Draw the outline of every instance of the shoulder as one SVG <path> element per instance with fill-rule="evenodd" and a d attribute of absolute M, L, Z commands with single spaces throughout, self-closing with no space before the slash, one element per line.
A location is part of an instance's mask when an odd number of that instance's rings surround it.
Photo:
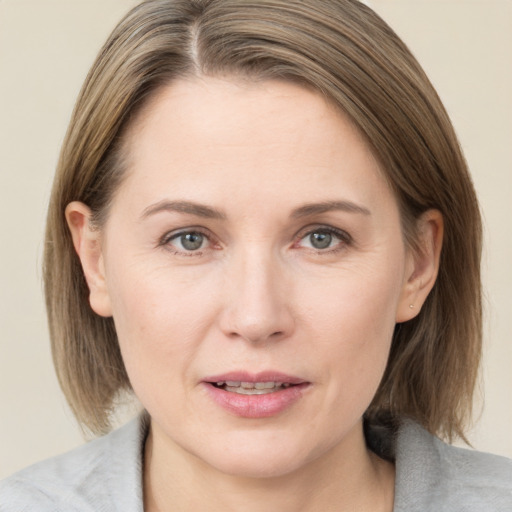
<path fill-rule="evenodd" d="M 107 435 L 90 442 L 70 452 L 36 464 L 19 472 L 0 482 L 0 512 L 96 512 L 100 511 L 139 512 L 142 508 L 142 490 L 141 486 L 142 464 L 142 444 L 145 430 L 144 419 L 140 418 Z"/>
<path fill-rule="evenodd" d="M 512 512 L 512 460 L 503 457 L 451 446 L 434 437 L 417 424 L 405 421 L 400 429 L 396 442 L 396 465 L 397 477 L 395 512 L 409 511 L 464 512 Z"/>

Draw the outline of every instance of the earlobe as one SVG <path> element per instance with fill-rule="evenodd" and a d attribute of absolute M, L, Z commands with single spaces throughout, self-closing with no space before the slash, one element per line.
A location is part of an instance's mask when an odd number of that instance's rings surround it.
<path fill-rule="evenodd" d="M 100 231 L 92 226 L 91 219 L 91 212 L 88 206 L 78 201 L 74 201 L 67 205 L 65 212 L 67 223 L 70 230 L 75 250 L 80 260 L 84 274 L 89 290 L 89 299 L 91 307 L 98 315 L 106 317 L 112 316 L 111 305 L 105 278 L 105 271 L 101 246 Z"/>
<path fill-rule="evenodd" d="M 434 285 L 438 275 L 444 230 L 443 218 L 441 213 L 437 210 L 431 209 L 421 215 L 417 222 L 416 230 L 417 236 L 417 246 L 408 250 L 405 276 L 401 296 L 397 310 L 396 322 L 399 323 L 407 321 L 417 316 Z"/>

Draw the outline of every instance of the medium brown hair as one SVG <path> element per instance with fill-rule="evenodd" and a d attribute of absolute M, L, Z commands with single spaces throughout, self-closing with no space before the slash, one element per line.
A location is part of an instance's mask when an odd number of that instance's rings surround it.
<path fill-rule="evenodd" d="M 97 433 L 108 431 L 111 410 L 120 391 L 130 389 L 112 319 L 96 315 L 88 304 L 88 288 L 65 221 L 64 208 L 75 199 L 89 205 L 99 226 L 106 221 L 113 194 L 123 179 L 122 141 L 127 128 L 155 91 L 181 77 L 235 75 L 254 80 L 278 79 L 294 81 L 317 91 L 351 118 L 373 149 L 400 206 L 405 239 L 414 246 L 414 221 L 427 209 L 436 208 L 443 214 L 445 232 L 439 274 L 435 285 L 417 318 L 396 326 L 387 368 L 375 398 L 364 416 L 369 423 L 397 420 L 406 416 L 416 420 L 431 432 L 450 439 L 455 435 L 462 436 L 470 413 L 481 350 L 481 286 L 480 279 L 481 223 L 476 196 L 454 131 L 438 96 L 417 61 L 389 26 L 366 6 L 355 0 L 149 0 L 134 8 L 118 25 L 100 52 L 80 93 L 61 152 L 48 213 L 44 262 L 45 289 L 54 360 L 61 386 L 79 422 Z"/>

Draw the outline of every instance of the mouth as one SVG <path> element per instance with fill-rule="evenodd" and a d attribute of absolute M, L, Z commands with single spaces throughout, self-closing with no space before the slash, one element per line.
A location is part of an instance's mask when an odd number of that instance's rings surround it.
<path fill-rule="evenodd" d="M 209 397 L 218 405 L 230 414 L 243 418 L 262 419 L 276 416 L 291 408 L 295 404 L 301 401 L 312 383 L 300 378 L 273 371 L 260 372 L 255 374 L 237 371 L 214 376 L 204 379 L 203 384 Z"/>
<path fill-rule="evenodd" d="M 293 384 L 289 382 L 271 381 L 263 381 L 257 382 L 243 381 L 227 380 L 229 381 L 208 382 L 214 387 L 231 393 L 235 393 L 243 395 L 261 395 L 273 393 L 287 389 L 298 384 Z"/>
<path fill-rule="evenodd" d="M 233 371 L 222 374 L 211 376 L 204 379 L 204 382 L 214 387 L 228 392 L 249 395 L 268 394 L 288 389 L 297 386 L 303 386 L 310 383 L 302 378 L 275 371 L 264 371 L 256 373 L 252 373 L 245 371 Z"/>

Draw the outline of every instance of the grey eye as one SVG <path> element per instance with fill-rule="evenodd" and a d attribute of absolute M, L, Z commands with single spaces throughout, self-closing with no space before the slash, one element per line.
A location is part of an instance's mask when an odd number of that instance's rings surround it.
<path fill-rule="evenodd" d="M 186 233 L 179 236 L 179 241 L 184 249 L 188 251 L 194 251 L 200 249 L 203 245 L 205 238 L 203 234 L 196 232 L 189 232 L 191 233 Z"/>
<path fill-rule="evenodd" d="M 325 232 L 314 232 L 309 235 L 309 240 L 312 247 L 316 249 L 325 249 L 331 246 L 333 237 L 331 233 Z"/>

